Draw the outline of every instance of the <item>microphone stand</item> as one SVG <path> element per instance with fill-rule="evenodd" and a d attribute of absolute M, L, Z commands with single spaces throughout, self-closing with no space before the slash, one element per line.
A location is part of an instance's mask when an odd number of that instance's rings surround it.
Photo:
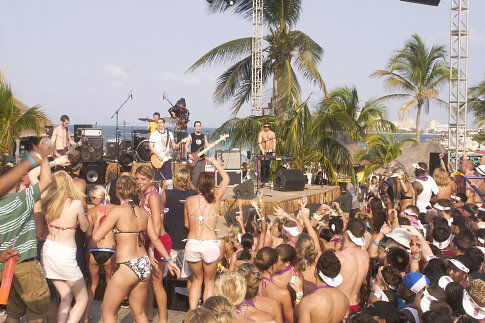
<path fill-rule="evenodd" d="M 131 91 L 129 95 L 127 98 L 120 106 L 111 117 L 110 119 L 114 119 L 112 118 L 116 116 L 116 150 L 117 156 L 116 160 L 118 161 L 119 155 L 119 141 L 120 137 L 119 130 L 119 112 L 121 109 L 131 97 L 132 100 L 133 98 Z"/>

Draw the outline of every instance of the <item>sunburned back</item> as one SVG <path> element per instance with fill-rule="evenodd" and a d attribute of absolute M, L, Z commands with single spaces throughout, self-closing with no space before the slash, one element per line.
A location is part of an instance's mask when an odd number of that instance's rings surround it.
<path fill-rule="evenodd" d="M 298 322 L 324 322 L 333 323 L 342 322 L 345 316 L 349 306 L 349 302 L 346 296 L 340 291 L 334 288 L 326 288 L 315 291 L 313 294 L 304 297 L 297 309 L 298 315 Z"/>
<path fill-rule="evenodd" d="M 219 206 L 217 200 L 213 203 L 210 204 L 200 195 L 188 197 L 185 203 L 185 210 L 189 228 L 188 239 L 209 240 L 213 240 L 217 239 L 215 228 L 217 224 L 219 210 Z"/>
<path fill-rule="evenodd" d="M 72 200 L 68 199 L 65 203 L 60 215 L 58 218 L 48 223 L 48 227 L 49 233 L 46 239 L 52 240 L 65 245 L 73 247 L 76 247 L 75 237 L 76 229 L 78 222 L 78 217 L 84 214 L 84 211 L 81 200 Z"/>
<path fill-rule="evenodd" d="M 350 302 L 351 306 L 360 302 L 358 295 L 360 289 L 366 277 L 369 267 L 369 254 L 357 247 L 348 247 L 336 253 L 336 254 L 340 261 L 341 265 L 341 269 L 340 273 L 343 278 L 342 284 L 338 286 L 338 289 L 343 292 Z"/>
<path fill-rule="evenodd" d="M 452 181 L 451 180 L 447 186 L 438 186 L 439 191 L 437 197 L 437 199 L 450 199 L 452 194 L 456 193 L 456 184 Z"/>
<path fill-rule="evenodd" d="M 247 318 L 257 321 L 270 321 L 273 319 L 271 315 L 267 312 L 259 309 L 250 305 L 242 305 L 241 310 L 241 315 L 242 315 Z"/>
<path fill-rule="evenodd" d="M 95 242 L 91 237 L 86 246 L 89 248 L 108 248 L 115 249 L 116 247 L 116 243 L 114 237 L 114 235 L 112 231 L 110 231 L 106 234 L 105 238 L 98 242 Z M 95 206 L 88 210 L 87 215 L 89 221 L 94 225 L 96 222 L 96 218 L 99 211 L 99 207 Z M 106 212 L 109 212 L 113 206 L 112 204 L 107 204 L 106 207 Z"/>
<path fill-rule="evenodd" d="M 115 236 L 117 248 L 116 257 L 116 262 L 119 263 L 125 262 L 135 258 L 141 257 L 147 255 L 143 245 L 145 234 L 147 229 L 148 213 L 143 209 L 137 206 L 133 206 L 128 204 L 117 206 L 113 206 L 110 212 L 117 214 L 118 220 L 115 225 Z"/>
<path fill-rule="evenodd" d="M 283 321 L 282 311 L 282 307 L 278 302 L 277 300 L 268 297 L 260 296 L 256 296 L 254 300 L 255 307 L 266 312 L 270 314 L 272 318 L 271 319 L 275 320 L 276 323 L 282 323 Z"/>

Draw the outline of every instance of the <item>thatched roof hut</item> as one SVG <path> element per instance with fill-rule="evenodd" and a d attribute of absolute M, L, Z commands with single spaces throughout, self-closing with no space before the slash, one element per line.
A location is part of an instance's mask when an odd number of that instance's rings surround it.
<path fill-rule="evenodd" d="M 20 110 L 22 114 L 26 112 L 30 108 L 26 105 L 20 101 L 18 99 L 14 98 L 14 103 L 17 108 L 20 109 Z M 31 136 L 35 136 L 37 135 L 34 130 L 29 129 L 25 129 L 20 135 L 20 138 Z M 46 119 L 48 120 L 44 123 L 44 126 L 54 126 L 54 124 L 50 119 Z"/>
<path fill-rule="evenodd" d="M 413 163 L 421 162 L 425 162 L 429 169 L 430 163 L 430 153 L 443 153 L 446 151 L 436 138 L 432 138 L 423 143 L 418 144 L 410 142 L 405 143 L 402 148 L 402 154 L 395 160 L 396 166 L 403 167 L 410 178 L 413 179 L 415 178 L 414 173 Z M 378 175 L 382 175 L 387 174 L 388 164 L 375 170 L 374 174 Z"/>
<path fill-rule="evenodd" d="M 366 161 L 358 162 L 356 157 L 358 153 L 364 150 L 365 149 L 361 146 L 348 135 L 348 134 L 343 132 L 339 132 L 337 135 L 336 141 L 347 148 L 350 154 L 352 163 L 354 166 L 358 166 L 365 165 L 369 162 Z"/>

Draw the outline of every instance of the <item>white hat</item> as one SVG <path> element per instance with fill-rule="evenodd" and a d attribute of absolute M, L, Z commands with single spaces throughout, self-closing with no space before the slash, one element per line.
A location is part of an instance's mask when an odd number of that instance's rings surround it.
<path fill-rule="evenodd" d="M 347 230 L 348 235 L 352 242 L 358 246 L 363 246 L 365 244 L 365 240 L 364 236 L 360 237 L 358 237 L 354 236 L 350 230 Z"/>
<path fill-rule="evenodd" d="M 418 214 L 415 213 L 409 209 L 405 209 L 404 212 L 406 214 L 412 216 L 418 217 Z"/>
<path fill-rule="evenodd" d="M 423 168 L 416 163 L 413 163 L 412 165 L 415 169 L 419 169 L 425 171 L 427 170 Z"/>
<path fill-rule="evenodd" d="M 409 249 L 411 248 L 410 244 L 412 239 L 411 235 L 403 228 L 398 228 L 394 229 L 389 233 L 385 236 L 394 240 L 398 243 L 402 245 L 406 248 Z"/>
<path fill-rule="evenodd" d="M 451 238 L 450 236 L 449 238 L 442 242 L 439 242 L 434 239 L 433 240 L 432 244 L 439 248 L 441 250 L 445 249 L 449 246 Z"/>
<path fill-rule="evenodd" d="M 460 270 L 466 273 L 469 273 L 470 271 L 470 269 L 463 264 L 463 263 L 456 259 L 448 259 L 452 264 Z"/>
<path fill-rule="evenodd" d="M 282 229 L 286 231 L 291 235 L 295 237 L 296 237 L 301 233 L 297 230 L 299 229 L 295 226 L 296 227 L 289 227 L 283 226 Z"/>
<path fill-rule="evenodd" d="M 478 173 L 482 176 L 485 176 L 485 165 L 479 165 L 475 167 L 475 168 L 477 172 Z"/>
<path fill-rule="evenodd" d="M 445 276 L 440 277 L 439 282 L 438 280 L 438 285 L 444 290 L 449 283 L 453 282 L 453 281 L 450 277 L 445 275 Z"/>
<path fill-rule="evenodd" d="M 485 309 L 477 305 L 473 299 L 468 293 L 465 289 L 463 292 L 463 299 L 462 304 L 464 309 L 466 313 L 476 319 L 481 320 L 485 319 Z"/>
<path fill-rule="evenodd" d="M 318 269 L 318 274 L 322 281 L 326 283 L 328 286 L 335 287 L 339 286 L 343 281 L 343 278 L 339 273 L 336 277 L 332 278 L 329 277 L 325 275 L 319 270 Z"/>
<path fill-rule="evenodd" d="M 389 177 L 394 178 L 398 177 L 401 175 L 398 173 L 394 173 Z"/>
<path fill-rule="evenodd" d="M 438 299 L 428 293 L 427 290 L 424 290 L 423 295 L 421 299 L 420 306 L 423 313 L 424 313 L 429 311 L 431 302 L 436 301 Z"/>
<path fill-rule="evenodd" d="M 451 195 L 451 199 L 458 201 L 461 201 L 461 198 L 457 196 L 453 195 Z"/>
<path fill-rule="evenodd" d="M 433 206 L 433 207 L 438 210 L 444 211 L 451 210 L 451 208 L 449 207 L 444 207 L 437 203 Z"/>

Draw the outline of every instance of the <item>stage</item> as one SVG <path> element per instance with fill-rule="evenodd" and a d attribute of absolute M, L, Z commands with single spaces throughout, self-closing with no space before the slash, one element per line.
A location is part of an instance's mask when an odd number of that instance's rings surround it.
<path fill-rule="evenodd" d="M 267 214 L 272 216 L 274 212 L 274 207 L 279 206 L 287 212 L 294 212 L 299 208 L 298 201 L 303 197 L 307 197 L 307 204 L 320 204 L 333 201 L 341 195 L 341 191 L 339 186 L 314 185 L 306 184 L 304 191 L 288 191 L 288 192 L 273 190 L 269 187 L 261 189 L 264 206 Z M 234 201 L 234 197 L 233 188 L 228 188 L 221 202 L 221 214 L 224 214 L 230 210 L 238 208 L 237 202 L 230 208 Z M 243 200 L 243 205 L 250 205 L 250 200 Z"/>

